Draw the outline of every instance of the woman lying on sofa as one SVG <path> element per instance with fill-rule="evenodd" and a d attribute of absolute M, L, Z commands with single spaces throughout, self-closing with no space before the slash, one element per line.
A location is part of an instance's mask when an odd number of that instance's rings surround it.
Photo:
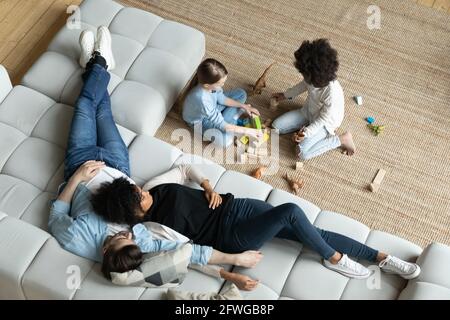
<path fill-rule="evenodd" d="M 84 84 L 76 105 L 69 136 L 65 164 L 65 183 L 60 187 L 58 199 L 52 203 L 48 228 L 64 249 L 85 258 L 100 262 L 109 254 L 109 250 L 121 248 L 122 256 L 114 255 L 115 261 L 119 265 L 127 261 L 126 268 L 135 269 L 139 264 L 139 256 L 142 260 L 142 253 L 172 250 L 180 246 L 179 242 L 153 238 L 144 225 L 135 225 L 132 230 L 135 240 L 140 246 L 127 246 L 131 241 L 131 232 L 123 232 L 123 228 L 106 222 L 94 212 L 90 200 L 92 193 L 103 182 L 119 177 L 129 178 L 130 174 L 128 151 L 118 131 L 112 115 L 110 98 L 107 88 L 111 75 L 106 71 L 114 68 L 114 60 L 111 48 L 111 36 L 107 27 L 99 27 L 96 41 L 92 31 L 84 31 L 80 37 L 82 52 L 80 64 L 87 69 L 83 76 Z M 208 246 L 194 245 L 190 261 L 194 265 L 227 264 L 253 268 L 262 258 L 261 252 L 252 251 L 236 254 L 225 254 Z M 258 282 L 244 275 L 228 272 L 221 268 L 215 268 L 207 274 L 214 274 L 235 283 L 240 289 L 251 290 L 257 286 Z"/>
<path fill-rule="evenodd" d="M 378 263 L 383 271 L 397 274 L 406 279 L 412 279 L 420 275 L 420 267 L 416 264 L 407 262 L 393 256 L 378 251 L 343 235 L 319 229 L 312 225 L 301 208 L 291 202 L 275 207 L 263 201 L 251 199 L 235 199 L 232 194 L 219 195 L 214 191 L 206 177 L 193 166 L 181 165 L 148 182 L 142 189 L 124 178 L 115 179 L 112 183 L 104 183 L 93 196 L 92 203 L 95 211 L 107 221 L 122 224 L 134 225 L 146 221 L 156 222 L 173 229 L 199 244 L 213 247 L 224 252 L 234 253 L 249 250 L 258 250 L 268 241 L 275 237 L 301 242 L 320 254 L 324 262 L 324 266 L 351 278 L 362 279 L 369 277 L 371 273 L 368 268 L 352 260 L 348 256 Z M 198 184 L 205 190 L 197 190 L 182 185 L 190 180 Z M 128 246 L 139 245 L 139 240 L 129 240 Z M 113 271 L 118 267 L 113 263 L 106 268 Z M 121 250 L 116 250 L 113 254 L 122 255 Z"/>

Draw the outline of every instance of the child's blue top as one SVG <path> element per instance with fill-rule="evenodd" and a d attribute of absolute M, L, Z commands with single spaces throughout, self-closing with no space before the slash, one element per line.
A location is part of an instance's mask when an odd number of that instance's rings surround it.
<path fill-rule="evenodd" d="M 213 127 L 220 130 L 225 131 L 226 123 L 221 112 L 225 103 L 226 97 L 221 89 L 211 92 L 204 89 L 199 85 L 193 88 L 186 98 L 183 107 L 183 118 L 191 127 L 198 123 L 203 123 L 203 121 L 208 121 L 211 125 Z"/>

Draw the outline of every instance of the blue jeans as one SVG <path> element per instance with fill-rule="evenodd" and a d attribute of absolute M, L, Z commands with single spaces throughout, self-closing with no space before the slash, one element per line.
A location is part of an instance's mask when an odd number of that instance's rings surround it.
<path fill-rule="evenodd" d="M 234 134 L 230 132 L 224 132 L 218 129 L 215 129 L 213 125 L 205 118 L 202 123 L 203 138 L 208 141 L 213 141 L 214 144 L 221 148 L 225 148 L 233 144 Z M 239 108 L 233 108 L 218 104 L 218 109 L 222 114 L 226 123 L 236 125 L 239 118 L 243 113 L 243 110 Z M 242 89 L 236 89 L 223 93 L 229 98 L 235 100 L 241 103 L 245 103 L 247 99 L 247 93 Z"/>
<path fill-rule="evenodd" d="M 325 259 L 328 260 L 337 252 L 348 255 L 353 257 L 375 262 L 378 255 L 377 251 L 359 242 L 339 234 L 319 229 L 312 225 L 300 207 L 294 204 L 290 203 L 285 204 L 275 207 L 263 201 L 250 199 L 235 199 L 229 213 L 224 219 L 224 225 L 222 241 L 219 245 L 221 251 L 233 253 L 237 253 L 248 250 L 257 250 L 263 246 L 266 242 L 276 237 L 300 242 L 307 246 L 319 254 Z"/>
<path fill-rule="evenodd" d="M 76 104 L 69 135 L 68 144 L 65 160 L 65 168 L 64 175 L 66 182 L 81 165 L 90 160 L 100 161 L 104 161 L 106 165 L 119 170 L 130 177 L 130 171 L 128 150 L 120 135 L 112 115 L 110 97 L 107 89 L 110 79 L 110 75 L 105 68 L 98 64 L 93 64 L 89 68 L 83 75 L 84 84 Z"/>
<path fill-rule="evenodd" d="M 297 147 L 297 153 L 301 159 L 306 161 L 321 155 L 331 150 L 333 150 L 341 146 L 341 143 L 339 137 L 329 134 L 325 127 L 323 127 L 312 136 L 304 139 Z M 299 131 L 302 127 L 306 126 L 310 123 L 301 110 L 293 110 L 281 116 L 274 121 L 272 125 L 274 129 L 278 129 L 281 134 L 287 134 Z"/>

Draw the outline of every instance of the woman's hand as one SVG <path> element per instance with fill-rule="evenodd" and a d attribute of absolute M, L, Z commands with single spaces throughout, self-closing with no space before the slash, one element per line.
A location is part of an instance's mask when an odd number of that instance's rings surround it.
<path fill-rule="evenodd" d="M 245 275 L 244 275 L 237 273 L 233 273 L 230 280 L 233 283 L 238 287 L 238 289 L 246 291 L 250 291 L 254 290 L 258 286 L 259 282 L 258 280 L 255 280 Z"/>
<path fill-rule="evenodd" d="M 105 168 L 105 164 L 104 162 L 96 161 L 88 161 L 78 168 L 76 172 L 74 174 L 72 178 L 76 180 L 78 182 L 86 182 L 92 179 L 98 174 L 101 169 Z"/>
<path fill-rule="evenodd" d="M 253 107 L 249 104 L 243 104 L 242 107 L 247 113 L 250 116 L 255 115 L 260 116 L 260 114 L 259 110 Z"/>
<path fill-rule="evenodd" d="M 254 268 L 261 261 L 264 256 L 263 255 L 260 251 L 245 251 L 245 252 L 238 254 L 236 254 L 235 259 L 234 265 L 237 266 L 247 268 Z"/>
<path fill-rule="evenodd" d="M 222 203 L 223 200 L 221 196 L 212 189 L 208 189 L 206 190 L 205 191 L 205 196 L 209 203 L 209 208 L 214 210 L 219 207 Z"/>

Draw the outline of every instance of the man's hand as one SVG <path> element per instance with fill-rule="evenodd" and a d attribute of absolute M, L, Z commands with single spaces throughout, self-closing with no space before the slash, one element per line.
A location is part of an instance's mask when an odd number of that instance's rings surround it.
<path fill-rule="evenodd" d="M 74 173 L 73 178 L 74 179 L 79 182 L 86 182 L 90 180 L 96 176 L 99 172 L 101 169 L 105 168 L 105 164 L 104 162 L 96 161 L 88 161 L 78 168 L 76 172 Z"/>
<path fill-rule="evenodd" d="M 214 210 L 220 206 L 222 204 L 223 200 L 221 196 L 212 189 L 208 189 L 206 190 L 205 191 L 205 196 L 209 203 L 209 208 Z"/>
<path fill-rule="evenodd" d="M 243 104 L 242 107 L 247 113 L 250 116 L 255 115 L 260 116 L 260 114 L 259 110 L 253 107 L 249 104 Z"/>

